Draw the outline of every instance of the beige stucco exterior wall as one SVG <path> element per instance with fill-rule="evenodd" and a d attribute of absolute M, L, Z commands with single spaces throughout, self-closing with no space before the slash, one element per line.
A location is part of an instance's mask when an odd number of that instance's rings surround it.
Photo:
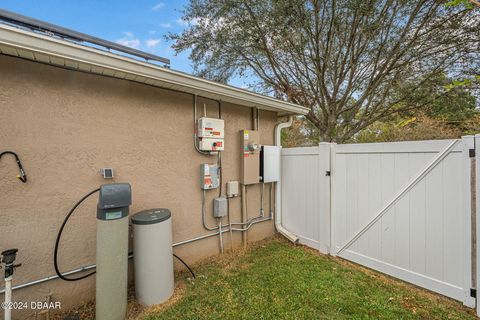
<path fill-rule="evenodd" d="M 115 171 L 115 182 L 130 182 L 134 196 L 131 214 L 146 208 L 165 207 L 172 210 L 174 243 L 207 233 L 201 225 L 201 191 L 199 187 L 199 164 L 204 163 L 215 163 L 216 157 L 200 155 L 194 150 L 192 134 L 193 126 L 192 96 L 136 83 L 72 71 L 0 55 L 0 151 L 11 150 L 17 152 L 22 161 L 29 180 L 25 185 L 16 179 L 17 167 L 13 157 L 5 156 L 0 160 L 0 250 L 14 247 L 19 249 L 18 261 L 24 265 L 15 272 L 14 285 L 55 274 L 53 266 L 53 251 L 56 234 L 65 215 L 75 202 L 88 192 L 109 181 L 102 180 L 99 171 L 103 167 L 113 167 Z M 98 196 L 94 196 L 75 213 L 64 233 L 60 255 L 61 269 L 65 271 L 95 262 L 95 210 Z M 41 301 L 50 292 L 54 301 L 61 301 L 64 309 L 94 298 L 95 277 L 77 282 L 68 283 L 58 279 L 28 288 L 14 291 L 14 301 Z M 223 181 L 238 180 L 240 173 L 240 149 L 239 129 L 251 129 L 251 109 L 224 103 L 222 113 L 226 127 L 226 146 L 222 156 L 224 171 Z M 175 248 L 175 252 L 190 263 L 219 253 L 218 236 Z M 277 118 L 275 113 L 260 111 L 261 144 L 273 144 L 274 128 Z M 254 225 L 249 232 L 249 241 L 259 240 L 274 233 L 274 224 L 270 221 Z M 258 214 L 260 185 L 248 186 L 248 208 L 250 217 Z M 240 221 L 240 197 L 231 201 L 232 221 Z M 209 115 L 217 117 L 217 103 L 211 100 L 199 99 L 199 107 L 206 103 Z M 211 215 L 212 201 L 218 191 L 208 191 L 209 224 L 215 224 Z M 238 232 L 234 234 L 234 245 L 240 245 L 242 236 Z M 228 233 L 225 237 L 225 248 L 231 247 Z M 268 213 L 268 195 L 266 191 L 265 212 Z"/>

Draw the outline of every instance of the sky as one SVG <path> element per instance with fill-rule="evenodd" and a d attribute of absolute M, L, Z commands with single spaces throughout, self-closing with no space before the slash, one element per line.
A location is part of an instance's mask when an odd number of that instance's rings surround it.
<path fill-rule="evenodd" d="M 188 0 L 171 1 L 139 0 L 133 1 L 121 0 L 117 1 L 109 0 L 100 1 L 86 0 L 77 1 L 29 0 L 0 0 L 0 8 L 62 26 L 71 29 L 158 55 L 170 59 L 172 69 L 192 73 L 192 66 L 188 58 L 188 51 L 176 56 L 171 44 L 162 37 L 170 32 L 179 33 L 186 27 L 186 23 L 181 19 L 182 11 Z"/>

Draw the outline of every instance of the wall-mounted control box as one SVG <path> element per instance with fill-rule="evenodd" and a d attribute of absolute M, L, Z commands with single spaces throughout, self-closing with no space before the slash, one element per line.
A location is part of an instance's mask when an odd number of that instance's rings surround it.
<path fill-rule="evenodd" d="M 102 168 L 100 171 L 104 179 L 113 179 L 114 177 L 114 173 L 113 168 Z"/>
<path fill-rule="evenodd" d="M 258 131 L 248 130 L 240 130 L 241 148 L 241 175 L 240 182 L 245 185 L 254 184 L 259 183 L 260 171 L 260 136 Z"/>
<path fill-rule="evenodd" d="M 276 182 L 280 180 L 280 162 L 281 146 L 262 146 L 260 154 L 260 175 L 262 179 L 262 182 L 267 183 L 272 182 Z"/>
<path fill-rule="evenodd" d="M 226 185 L 227 193 L 227 198 L 236 197 L 239 195 L 239 182 L 237 181 L 228 181 Z"/>
<path fill-rule="evenodd" d="M 198 137 L 203 138 L 224 138 L 224 119 L 212 118 L 203 117 L 198 120 Z"/>
<path fill-rule="evenodd" d="M 224 139 L 208 138 L 200 138 L 199 141 L 199 149 L 203 151 L 223 151 L 224 149 Z"/>
<path fill-rule="evenodd" d="M 197 126 L 197 134 L 199 141 L 198 145 L 200 150 L 205 151 L 224 151 L 224 119 L 201 117 L 203 118 L 198 119 Z"/>
<path fill-rule="evenodd" d="M 219 173 L 218 166 L 215 164 L 201 164 L 200 167 L 200 181 L 201 189 L 206 190 L 215 189 L 219 187 Z"/>
<path fill-rule="evenodd" d="M 221 218 L 227 215 L 228 211 L 228 206 L 227 202 L 228 202 L 227 198 L 221 197 L 219 197 L 214 199 L 214 205 L 213 216 L 216 218 Z"/>

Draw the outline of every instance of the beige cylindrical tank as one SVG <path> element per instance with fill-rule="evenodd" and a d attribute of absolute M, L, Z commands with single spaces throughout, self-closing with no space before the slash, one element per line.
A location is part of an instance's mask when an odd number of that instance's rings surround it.
<path fill-rule="evenodd" d="M 169 299 L 174 290 L 174 276 L 173 263 L 172 240 L 172 231 L 171 214 L 168 209 L 160 208 L 140 211 L 132 217 L 133 230 L 134 236 L 134 265 L 135 289 L 136 299 L 142 304 L 147 306 L 162 303 Z"/>
<path fill-rule="evenodd" d="M 97 220 L 97 238 L 96 259 L 97 263 L 96 272 L 96 319 L 113 320 L 124 320 L 127 306 L 127 286 L 128 264 L 128 217 L 124 217 L 120 219 L 110 220 Z"/>

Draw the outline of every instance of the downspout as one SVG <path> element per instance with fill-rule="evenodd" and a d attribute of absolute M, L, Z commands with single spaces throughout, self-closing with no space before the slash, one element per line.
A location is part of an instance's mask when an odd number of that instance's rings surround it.
<path fill-rule="evenodd" d="M 280 174 L 280 181 L 276 182 L 275 193 L 275 226 L 277 231 L 293 243 L 297 243 L 299 239 L 298 237 L 283 227 L 282 223 L 281 200 L 281 180 L 282 178 Z M 275 128 L 275 145 L 281 147 L 281 129 L 287 128 L 291 126 L 293 122 L 293 116 L 290 116 L 287 122 L 277 124 Z"/>

